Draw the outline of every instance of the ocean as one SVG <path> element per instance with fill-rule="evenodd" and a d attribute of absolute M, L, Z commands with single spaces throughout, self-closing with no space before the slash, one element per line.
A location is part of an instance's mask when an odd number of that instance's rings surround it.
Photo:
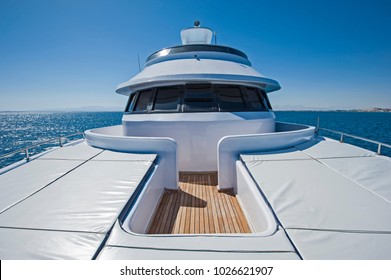
<path fill-rule="evenodd" d="M 277 121 L 298 123 L 316 126 L 319 118 L 320 127 L 328 129 L 342 132 L 369 139 L 391 145 L 391 113 L 383 112 L 355 112 L 333 111 L 313 111 L 309 112 L 305 111 L 280 111 L 275 113 Z M 375 144 L 356 139 L 345 137 L 344 142 L 359 146 L 372 151 L 377 151 L 377 145 Z M 320 135 L 339 140 L 341 135 L 320 131 Z M 383 146 L 382 150 L 382 154 L 391 157 L 391 149 Z"/>
<path fill-rule="evenodd" d="M 122 112 L 0 112 L 0 156 L 38 143 L 50 139 L 94 128 L 121 124 Z M 391 113 L 363 112 L 315 112 L 293 111 L 275 111 L 277 121 L 305 124 L 317 126 L 318 117 L 320 121 L 320 127 L 340 131 L 389 144 L 391 144 Z M 346 137 L 345 141 L 365 148 L 373 151 L 377 151 L 377 145 Z M 12 156 L 0 159 L 0 168 L 18 160 L 24 159 L 25 154 L 22 152 Z M 30 156 L 39 153 L 54 146 L 58 146 L 58 142 L 53 142 L 29 150 Z M 322 132 L 322 134 L 328 137 L 339 139 L 338 135 Z M 391 157 L 391 149 L 383 148 L 382 153 Z"/>

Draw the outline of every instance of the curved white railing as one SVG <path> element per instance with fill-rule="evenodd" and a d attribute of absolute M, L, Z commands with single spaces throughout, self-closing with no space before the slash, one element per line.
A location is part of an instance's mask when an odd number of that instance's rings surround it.
<path fill-rule="evenodd" d="M 276 132 L 272 133 L 257 134 L 226 136 L 221 139 L 218 144 L 218 177 L 219 189 L 233 188 L 236 184 L 236 179 L 235 162 L 238 158 L 240 154 L 245 153 L 259 152 L 266 151 L 283 149 L 294 146 L 309 140 L 312 138 L 315 132 L 315 127 L 309 126 L 285 123 L 276 123 Z"/>
<path fill-rule="evenodd" d="M 85 131 L 86 142 L 90 145 L 99 148 L 121 152 L 146 154 L 151 153 L 158 154 L 158 163 L 161 167 L 165 175 L 166 175 L 161 183 L 163 185 L 168 189 L 177 189 L 179 180 L 177 153 L 177 143 L 173 139 L 165 137 L 136 137 L 123 135 L 122 125 L 112 126 L 89 130 Z"/>

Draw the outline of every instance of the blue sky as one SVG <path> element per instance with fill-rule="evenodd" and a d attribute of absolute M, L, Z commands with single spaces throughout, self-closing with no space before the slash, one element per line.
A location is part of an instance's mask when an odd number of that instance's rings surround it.
<path fill-rule="evenodd" d="M 232 46 L 245 52 L 256 69 L 264 75 L 280 82 L 282 90 L 269 95 L 274 108 L 348 108 L 391 107 L 391 1 L 227 1 L 145 1 L 117 0 L 105 1 L 69 0 L 65 1 L 45 0 L 18 1 L 0 0 L 0 110 L 36 110 L 56 108 L 75 108 L 89 106 L 112 106 L 123 108 L 127 98 L 114 93 L 115 87 L 138 72 L 137 53 L 143 62 L 149 54 L 161 48 L 180 44 L 179 32 L 183 28 L 192 26 L 195 19 L 201 20 L 201 25 L 209 27 L 216 31 L 218 44 Z"/>

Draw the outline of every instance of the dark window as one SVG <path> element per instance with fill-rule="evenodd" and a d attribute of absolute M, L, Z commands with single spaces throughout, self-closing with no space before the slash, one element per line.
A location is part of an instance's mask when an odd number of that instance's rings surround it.
<path fill-rule="evenodd" d="M 177 46 L 160 50 L 152 54 L 147 58 L 146 62 L 148 62 L 158 57 L 164 56 L 170 54 L 180 53 L 191 52 L 198 52 L 202 51 L 215 52 L 229 53 L 232 54 L 248 59 L 247 55 L 241 51 L 238 50 L 233 48 L 223 46 L 213 45 L 201 45 L 196 44 L 192 45 L 189 45 Z"/>
<path fill-rule="evenodd" d="M 244 101 L 239 87 L 231 86 L 220 86 L 218 87 L 217 88 L 217 92 L 219 96 L 219 103 L 220 111 L 246 111 L 248 110 Z"/>
<path fill-rule="evenodd" d="M 136 94 L 131 94 L 129 98 L 128 102 L 126 106 L 125 112 L 130 112 L 132 109 L 132 102 L 134 102 L 134 98 Z"/>
<path fill-rule="evenodd" d="M 146 111 L 152 95 L 153 91 L 154 90 L 150 89 L 148 90 L 140 91 L 138 97 L 138 99 L 133 111 Z"/>
<path fill-rule="evenodd" d="M 165 88 L 158 88 L 156 94 L 153 110 L 157 111 L 162 110 L 175 110 L 175 111 L 179 109 L 180 101 L 180 88 L 178 87 L 169 87 Z"/>
<path fill-rule="evenodd" d="M 272 108 L 268 99 L 268 98 L 266 94 L 263 90 L 259 90 L 260 98 L 261 96 L 263 106 L 265 106 L 268 110 L 272 110 Z"/>
<path fill-rule="evenodd" d="M 272 110 L 267 96 L 265 92 L 258 88 L 234 85 L 188 84 L 183 86 L 158 87 L 138 92 L 130 97 L 127 106 L 126 111 L 132 111 L 136 113 L 161 112 L 214 112 L 218 111 L 229 112 L 252 111 L 265 111 Z"/>
<path fill-rule="evenodd" d="M 261 95 L 263 98 L 264 102 L 265 102 L 267 107 L 271 110 L 272 110 L 272 107 L 268 98 L 267 94 L 263 91 L 261 91 Z"/>
<path fill-rule="evenodd" d="M 213 92 L 211 84 L 187 84 L 184 99 L 184 111 L 196 111 L 200 112 L 205 111 L 217 111 L 217 101 L 214 93 Z"/>
<path fill-rule="evenodd" d="M 244 87 L 244 94 L 245 100 L 246 100 L 249 107 L 249 110 L 254 111 L 267 111 L 267 108 L 263 101 L 263 97 L 261 102 L 260 97 L 260 96 L 257 89 L 255 88 Z"/>

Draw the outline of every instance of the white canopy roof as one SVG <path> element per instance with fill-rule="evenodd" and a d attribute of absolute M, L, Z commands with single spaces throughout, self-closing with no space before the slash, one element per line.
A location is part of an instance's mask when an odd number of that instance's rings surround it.
<path fill-rule="evenodd" d="M 158 63 L 152 64 L 128 81 L 119 85 L 116 91 L 117 93 L 127 95 L 131 94 L 138 90 L 159 86 L 181 84 L 199 82 L 233 84 L 240 84 L 259 87 L 268 92 L 274 91 L 280 89 L 278 82 L 264 77 L 251 66 L 227 60 L 201 58 L 193 57 L 194 58 L 168 60 Z"/>

